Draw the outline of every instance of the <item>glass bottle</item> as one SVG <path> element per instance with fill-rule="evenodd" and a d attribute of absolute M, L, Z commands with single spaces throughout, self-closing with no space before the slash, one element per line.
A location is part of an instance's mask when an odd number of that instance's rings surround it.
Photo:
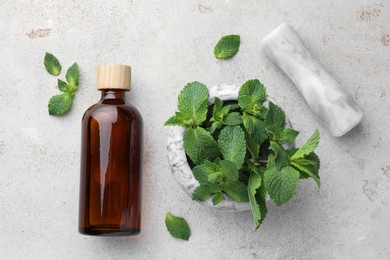
<path fill-rule="evenodd" d="M 112 236 L 135 235 L 140 233 L 141 207 L 142 144 L 143 121 L 141 116 L 136 108 L 126 102 L 125 97 L 131 86 L 131 67 L 123 65 L 99 65 L 97 73 L 97 89 L 101 91 L 101 100 L 86 111 L 82 120 L 81 171 L 79 217 L 79 233 L 87 235 L 101 235 Z"/>

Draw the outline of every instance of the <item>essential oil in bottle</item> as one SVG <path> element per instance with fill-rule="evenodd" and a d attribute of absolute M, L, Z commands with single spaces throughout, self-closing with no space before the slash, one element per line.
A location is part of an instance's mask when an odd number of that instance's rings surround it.
<path fill-rule="evenodd" d="M 99 65 L 97 71 L 97 89 L 101 91 L 101 100 L 86 111 L 82 120 L 81 171 L 79 217 L 79 233 L 87 235 L 116 236 L 136 235 L 140 233 L 141 211 L 141 186 L 142 164 L 142 143 L 143 125 L 142 118 L 138 110 L 126 101 L 126 94 L 131 90 L 131 67 L 123 65 Z"/>

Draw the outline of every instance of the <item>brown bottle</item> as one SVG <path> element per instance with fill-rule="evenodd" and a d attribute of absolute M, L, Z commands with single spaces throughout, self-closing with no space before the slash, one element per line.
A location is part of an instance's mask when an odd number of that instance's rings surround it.
<path fill-rule="evenodd" d="M 102 91 L 101 100 L 86 111 L 82 120 L 81 173 L 79 218 L 79 232 L 88 235 L 105 235 L 112 236 L 135 235 L 140 233 L 141 198 L 142 129 L 143 129 L 142 117 L 135 107 L 127 104 L 125 97 L 131 86 L 131 67 L 122 65 L 99 65 L 97 75 L 97 89 Z"/>

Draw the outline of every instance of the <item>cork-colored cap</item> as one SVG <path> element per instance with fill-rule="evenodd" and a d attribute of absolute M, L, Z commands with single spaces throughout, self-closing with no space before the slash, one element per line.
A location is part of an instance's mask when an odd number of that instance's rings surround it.
<path fill-rule="evenodd" d="M 97 66 L 97 89 L 101 90 L 102 89 L 118 89 L 131 90 L 131 67 L 127 65 L 111 64 L 102 64 Z"/>

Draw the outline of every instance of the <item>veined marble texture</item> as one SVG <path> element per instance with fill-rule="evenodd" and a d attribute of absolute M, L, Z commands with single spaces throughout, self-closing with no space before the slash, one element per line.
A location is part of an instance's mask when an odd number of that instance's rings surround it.
<path fill-rule="evenodd" d="M 183 136 L 185 131 L 185 127 L 171 127 L 168 137 L 168 144 L 167 148 L 168 152 L 168 159 L 171 170 L 174 177 L 178 183 L 191 198 L 194 190 L 199 185 L 198 181 L 194 178 L 192 171 L 188 163 L 183 144 Z M 223 84 L 219 84 L 209 88 L 209 104 L 214 104 L 214 97 L 217 97 L 224 101 L 233 100 L 237 100 L 239 90 L 240 86 Z M 214 206 L 212 202 L 212 197 L 204 202 L 198 202 L 203 205 L 209 207 L 228 212 L 237 212 L 246 211 L 251 209 L 249 202 L 241 203 L 235 201 L 224 193 L 225 198 L 218 205 Z M 276 102 L 267 96 L 267 98 L 263 105 L 268 105 L 268 101 L 271 101 L 276 104 Z M 292 125 L 286 116 L 286 127 L 292 128 Z M 295 143 L 292 144 L 285 144 L 284 147 L 289 148 L 295 148 Z"/>
<path fill-rule="evenodd" d="M 361 121 L 363 117 L 363 112 L 355 101 L 343 88 L 314 58 L 308 51 L 295 31 L 289 24 L 284 23 L 271 32 L 261 43 L 261 47 L 265 53 L 274 63 L 280 67 L 296 86 L 304 97 L 311 109 L 319 119 L 330 131 L 333 135 L 338 137 L 344 135 Z"/>

